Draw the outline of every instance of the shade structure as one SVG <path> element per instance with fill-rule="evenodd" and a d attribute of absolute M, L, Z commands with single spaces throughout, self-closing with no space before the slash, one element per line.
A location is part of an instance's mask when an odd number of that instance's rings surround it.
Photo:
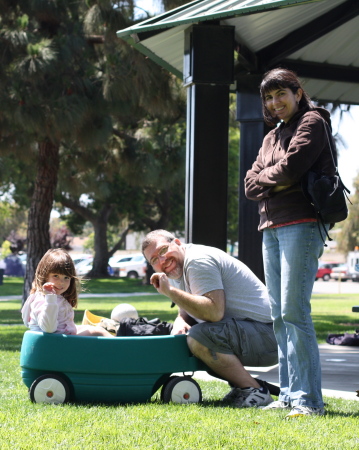
<path fill-rule="evenodd" d="M 190 67 L 196 63 L 198 55 L 207 50 L 206 39 L 199 48 L 188 47 L 189 40 L 193 43 L 193 34 L 203 27 L 224 28 L 233 30 L 234 63 L 233 68 L 233 82 L 222 83 L 238 93 L 238 117 L 241 128 L 240 157 L 239 257 L 246 263 L 262 278 L 261 259 L 261 237 L 254 226 L 258 221 L 256 206 L 244 199 L 242 183 L 246 172 L 255 158 L 263 135 L 267 131 L 261 119 L 261 109 L 258 94 L 258 86 L 264 72 L 273 67 L 281 66 L 295 70 L 304 81 L 306 90 L 314 100 L 359 105 L 359 0 L 197 0 L 118 32 L 118 37 L 125 40 L 157 63 L 188 83 L 192 100 L 195 92 L 207 88 L 206 96 L 211 95 L 211 80 L 188 78 L 188 58 L 190 58 Z M 215 199 L 215 205 L 210 202 L 206 205 L 196 203 L 193 198 L 203 198 L 203 187 L 200 182 L 188 179 L 187 187 L 187 214 L 186 227 L 196 229 L 196 233 L 186 232 L 187 237 L 202 243 L 225 247 L 225 236 L 226 208 L 219 206 L 227 203 L 223 181 L 225 164 L 220 164 L 221 171 L 218 175 L 218 160 L 207 172 L 203 168 L 208 162 L 207 152 L 200 148 L 202 144 L 211 147 L 211 137 L 204 141 L 196 136 L 209 118 L 203 112 L 200 97 L 196 96 L 197 102 L 190 112 L 188 121 L 196 122 L 196 117 L 202 117 L 195 126 L 190 127 L 192 143 L 187 152 L 187 158 L 195 160 L 194 165 L 187 164 L 187 177 L 199 175 L 212 181 L 212 192 L 219 192 Z M 208 154 L 211 158 L 216 154 L 216 149 L 209 149 Z M 214 106 L 220 101 L 220 95 L 216 91 Z M 204 220 L 194 214 L 193 210 L 199 211 Z M 227 157 L 225 150 L 221 149 L 222 159 Z M 218 128 L 217 133 L 223 136 L 224 130 Z M 214 214 L 210 212 L 215 206 L 218 213 Z M 209 218 L 212 223 L 208 231 Z M 225 89 L 221 95 L 227 95 Z M 203 230 L 203 239 L 199 230 Z M 207 99 L 206 108 L 210 107 Z M 213 107 L 212 114 L 217 114 Z"/>

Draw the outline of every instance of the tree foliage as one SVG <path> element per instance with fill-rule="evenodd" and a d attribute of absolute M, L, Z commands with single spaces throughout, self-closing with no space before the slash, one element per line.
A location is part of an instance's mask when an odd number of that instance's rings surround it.
<path fill-rule="evenodd" d="M 359 246 L 359 174 L 355 179 L 353 184 L 354 184 L 355 193 L 350 197 L 351 204 L 349 204 L 349 214 L 347 219 L 343 222 L 338 225 L 337 228 L 341 227 L 341 231 L 338 234 L 336 240 L 337 240 L 338 250 L 346 254 L 350 251 L 353 251 L 355 247 Z"/>
<path fill-rule="evenodd" d="M 26 298 L 38 261 L 51 244 L 49 221 L 54 198 L 69 228 L 77 234 L 87 222 L 93 224 L 95 255 L 93 276 L 107 276 L 107 260 L 122 244 L 128 230 L 151 230 L 156 228 L 183 229 L 184 218 L 185 166 L 185 92 L 179 80 L 116 37 L 116 31 L 134 23 L 135 0 L 82 0 L 75 2 L 60 0 L 15 0 L 0 2 L 1 27 L 0 84 L 0 165 L 1 185 L 6 191 L 15 186 L 12 196 L 20 206 L 29 208 L 28 231 L 28 266 L 24 294 Z M 235 171 L 231 176 L 230 239 L 235 241 L 237 208 L 234 202 L 238 187 Z M 237 170 L 238 129 L 233 128 L 230 157 Z M 189 2 L 163 0 L 164 7 L 170 9 Z M 109 226 L 118 239 L 108 244 Z"/>
<path fill-rule="evenodd" d="M 15 155 L 24 155 L 22 160 L 26 167 L 36 167 L 28 186 L 21 181 L 21 172 L 9 174 L 4 178 L 4 183 L 16 182 L 15 194 L 25 205 L 27 196 L 31 195 L 27 240 L 29 256 L 25 284 L 25 296 L 31 284 L 37 263 L 50 244 L 49 219 L 56 188 L 59 196 L 68 207 L 70 201 L 77 213 L 85 211 L 78 198 L 85 193 L 91 200 L 92 212 L 87 208 L 86 214 L 97 226 L 97 230 L 103 237 L 110 217 L 114 221 L 134 211 L 140 196 L 148 198 L 149 188 L 141 184 L 146 196 L 134 188 L 135 180 L 142 181 L 140 172 L 129 182 L 125 181 L 125 174 L 120 176 L 121 157 L 130 161 L 134 154 L 143 156 L 153 148 L 135 135 L 141 121 L 162 118 L 173 120 L 181 115 L 183 105 L 179 105 L 171 75 L 117 38 L 116 31 L 133 23 L 134 1 L 93 0 L 76 2 L 36 0 L 18 1 L 0 3 L 1 23 L 0 41 L 2 46 L 0 74 L 0 98 L 3 108 L 0 118 L 0 147 L 3 159 Z M 102 261 L 108 256 L 104 240 L 100 239 L 101 244 L 95 245 Z M 58 176 L 66 179 L 67 185 L 63 182 L 57 187 Z M 138 153 L 138 146 L 145 150 Z M 98 216 L 93 214 L 97 206 Z M 116 209 L 120 216 L 113 214 Z"/>
<path fill-rule="evenodd" d="M 98 71 L 95 62 L 93 45 L 84 32 L 82 22 L 85 10 L 85 2 L 78 2 L 35 0 L 25 1 L 17 0 L 0 4 L 1 22 L 0 42 L 2 47 L 0 81 L 0 100 L 3 107 L 0 119 L 0 144 L 3 154 L 13 153 L 23 155 L 23 159 L 36 164 L 37 170 L 34 182 L 29 217 L 27 241 L 29 255 L 25 280 L 24 296 L 28 294 L 38 261 L 50 246 L 49 221 L 57 182 L 61 145 L 75 140 L 79 146 L 94 149 L 105 143 L 112 129 L 111 119 L 105 108 L 106 101 L 102 93 L 102 86 L 98 79 Z"/>

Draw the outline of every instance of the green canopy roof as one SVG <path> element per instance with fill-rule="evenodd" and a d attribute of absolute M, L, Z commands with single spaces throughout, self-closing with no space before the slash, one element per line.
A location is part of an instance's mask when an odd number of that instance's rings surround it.
<path fill-rule="evenodd" d="M 283 65 L 297 71 L 306 82 L 306 87 L 312 97 L 320 100 L 359 104 L 359 17 L 359 0 L 197 0 L 118 32 L 118 37 L 125 40 L 160 65 L 179 77 L 183 76 L 184 31 L 193 24 L 216 21 L 222 25 L 230 25 L 235 27 L 236 46 L 239 50 L 237 74 L 245 73 L 260 74 L 265 70 L 276 65 Z"/>

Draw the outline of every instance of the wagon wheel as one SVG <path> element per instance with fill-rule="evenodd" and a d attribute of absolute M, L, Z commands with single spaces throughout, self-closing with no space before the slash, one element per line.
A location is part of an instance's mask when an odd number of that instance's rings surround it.
<path fill-rule="evenodd" d="M 163 386 L 161 394 L 161 398 L 163 402 L 167 403 L 171 401 L 175 403 L 196 403 L 201 402 L 202 398 L 202 394 L 201 389 L 198 383 L 189 376 L 174 376 L 169 379 L 167 383 Z"/>
<path fill-rule="evenodd" d="M 53 374 L 47 374 L 41 376 L 34 381 L 31 386 L 29 392 L 30 398 L 32 402 L 37 403 L 43 403 L 58 404 L 65 403 L 69 401 L 70 395 L 70 391 L 68 383 L 61 376 Z"/>
<path fill-rule="evenodd" d="M 179 378 L 179 376 L 173 375 L 169 377 L 167 381 L 166 381 L 162 387 L 160 395 L 161 401 L 165 402 L 164 398 L 164 394 L 165 388 L 167 385 L 167 384 L 171 382 L 171 380 Z"/>

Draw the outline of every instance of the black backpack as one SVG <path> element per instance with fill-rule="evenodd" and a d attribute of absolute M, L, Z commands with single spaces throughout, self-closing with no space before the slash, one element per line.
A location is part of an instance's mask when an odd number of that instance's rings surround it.
<path fill-rule="evenodd" d="M 136 319 L 128 318 L 122 319 L 119 326 L 117 330 L 116 336 L 149 336 L 170 335 L 173 327 L 173 324 L 165 322 L 160 322 L 159 319 L 148 320 L 143 317 Z"/>

